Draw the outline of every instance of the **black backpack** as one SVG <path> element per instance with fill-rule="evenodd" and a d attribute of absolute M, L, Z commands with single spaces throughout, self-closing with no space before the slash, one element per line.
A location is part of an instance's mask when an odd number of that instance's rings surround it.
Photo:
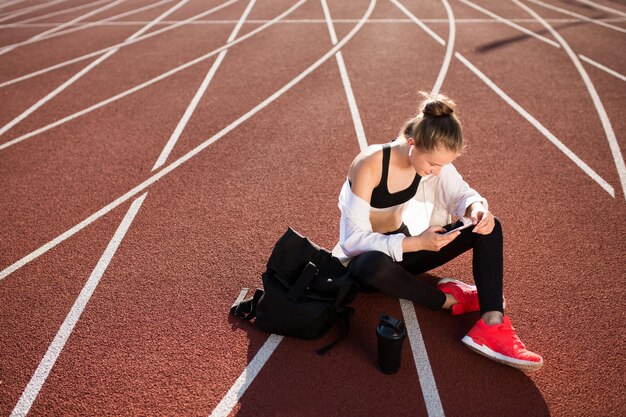
<path fill-rule="evenodd" d="M 231 308 L 231 314 L 246 320 L 256 317 L 255 325 L 264 331 L 304 339 L 316 339 L 321 337 L 339 320 L 344 323 L 344 334 L 331 344 L 316 351 L 320 354 L 324 354 L 340 340 L 346 336 L 349 330 L 349 319 L 355 311 L 346 305 L 356 299 L 357 287 L 348 275 L 347 268 L 327 250 L 310 241 L 289 227 L 275 245 L 267 264 L 267 269 L 262 275 L 264 290 L 257 289 L 252 298 L 235 303 Z"/>

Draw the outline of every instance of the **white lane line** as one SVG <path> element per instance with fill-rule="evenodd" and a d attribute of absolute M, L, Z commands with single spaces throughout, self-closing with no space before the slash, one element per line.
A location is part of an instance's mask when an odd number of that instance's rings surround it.
<path fill-rule="evenodd" d="M 10 6 L 26 1 L 27 0 L 11 0 L 13 1 L 8 1 L 1 4 L 0 3 L 0 8 L 4 8 Z"/>
<path fill-rule="evenodd" d="M 249 364 L 245 368 L 226 394 L 210 415 L 210 417 L 227 417 L 251 384 L 258 375 L 264 365 L 273 353 L 279 344 L 283 340 L 283 336 L 272 334 L 266 341 Z"/>
<path fill-rule="evenodd" d="M 103 21 L 73 25 L 77 27 L 90 26 L 121 26 L 142 25 L 148 23 L 147 21 L 123 21 L 106 23 L 110 19 L 103 19 Z M 236 23 L 236 20 L 228 19 L 221 19 L 217 20 L 196 20 L 190 23 L 194 25 L 228 25 Z M 31 24 L 18 22 L 16 23 L 0 24 L 0 29 L 12 27 L 40 27 L 53 26 L 60 23 L 35 23 Z M 492 19 L 486 19 L 480 18 L 468 19 L 458 18 L 454 20 L 456 24 L 498 24 Z M 325 24 L 325 19 L 288 19 L 279 23 L 283 24 Z M 381 24 L 388 23 L 392 24 L 401 23 L 405 24 L 413 22 L 411 19 L 371 19 L 365 24 Z M 546 21 L 553 23 L 576 23 L 582 21 L 579 19 L 557 18 L 555 19 L 546 19 Z M 603 18 L 595 20 L 605 22 L 622 23 L 626 22 L 626 18 Z M 423 23 L 449 24 L 448 19 L 422 19 Z M 335 24 L 353 24 L 358 21 L 354 19 L 334 19 Z M 524 23 L 536 23 L 535 19 L 527 19 L 516 18 L 508 20 L 511 22 Z M 267 20 L 259 19 L 250 19 L 246 23 L 257 24 L 262 24 L 267 22 Z M 168 25 L 177 23 L 180 21 L 162 21 L 161 25 Z M 145 6 L 146 7 L 155 7 L 155 5 Z"/>
<path fill-rule="evenodd" d="M 0 18 L 0 23 L 28 13 L 44 8 L 49 7 L 66 1 L 68 0 L 54 0 L 52 1 L 24 8 L 17 11 L 13 11 L 3 15 Z"/>
<path fill-rule="evenodd" d="M 413 356 L 424 398 L 427 411 L 429 417 L 436 417 L 445 415 L 436 384 L 425 346 L 417 319 L 413 303 L 409 300 L 401 299 L 400 303 L 407 330 L 407 334 L 411 345 Z"/>
<path fill-rule="evenodd" d="M 606 6 L 597 3 L 589 0 L 577 0 L 578 3 L 581 3 L 586 4 L 596 9 L 597 9 L 609 12 L 609 13 L 616 14 L 621 16 L 626 17 L 626 13 L 623 12 L 619 10 Z"/>
<path fill-rule="evenodd" d="M 71 28 L 49 34 L 37 40 L 40 41 L 57 37 L 67 34 L 98 26 L 104 26 L 105 23 L 116 24 L 126 24 L 126 22 L 115 22 L 116 19 L 121 19 L 128 16 L 152 9 L 173 1 L 174 0 L 161 0 L 159 2 L 138 8 L 97 21 L 77 24 L 73 24 Z M 24 25 L 24 27 L 31 27 L 51 25 L 56 26 L 56 24 L 44 23 L 46 24 L 30 25 Z M 18 27 L 18 25 L 0 25 L 0 28 L 9 27 L 9 26 Z M 139 24 L 143 26 L 149 23 L 149 21 L 143 21 Z M 18 42 L 17 44 L 6 45 L 7 47 L 19 44 Z M 163 21 L 158 23 L 163 24 Z"/>
<path fill-rule="evenodd" d="M 201 99 L 222 62 L 228 50 L 222 50 L 208 72 L 181 119 L 166 144 L 154 165 L 151 171 L 154 171 L 162 166 L 165 162 L 194 112 Z M 256 0 L 251 0 L 245 10 L 226 42 L 230 43 L 234 41 L 254 5 Z"/>
<path fill-rule="evenodd" d="M 26 75 L 0 83 L 0 88 L 58 69 L 102 54 L 114 49 L 119 49 L 127 46 L 164 33 L 216 12 L 240 0 L 229 0 L 209 10 L 174 24 L 154 31 L 134 39 L 125 41 L 99 50 L 65 61 L 42 69 Z"/>
<path fill-rule="evenodd" d="M 452 11 L 447 1 L 443 0 L 444 6 L 448 15 L 447 21 L 449 26 L 449 40 L 447 42 L 428 27 L 424 22 L 415 16 L 402 4 L 396 0 L 391 0 L 392 3 L 414 23 L 416 24 L 442 46 L 446 46 L 446 50 L 443 62 L 436 80 L 431 91 L 432 95 L 439 93 L 444 80 L 446 76 L 454 49 L 455 35 L 455 19 Z"/>
<path fill-rule="evenodd" d="M 74 328 L 106 269 L 130 226 L 146 195 L 145 193 L 134 201 L 115 233 L 72 307 L 26 387 L 12 412 L 11 417 L 25 416 L 29 411 Z"/>
<path fill-rule="evenodd" d="M 613 25 L 604 22 L 600 20 L 595 19 L 576 13 L 570 11 L 559 7 L 548 4 L 539 0 L 527 0 L 542 7 L 556 11 L 560 13 L 575 17 L 583 21 L 602 26 L 619 32 L 626 33 L 626 29 Z"/>
<path fill-rule="evenodd" d="M 457 52 L 455 56 L 499 96 L 523 117 L 528 121 L 554 145 L 569 158 L 584 172 L 588 175 L 599 185 L 613 197 L 615 197 L 615 192 L 612 186 L 609 184 L 590 167 L 568 148 L 535 118 L 531 115 L 503 91 L 467 59 Z"/>
<path fill-rule="evenodd" d="M 0 135 L 5 133 L 63 91 L 111 56 L 119 50 L 119 48 L 109 51 L 85 67 L 55 89 L 5 125 L 0 130 Z M 173 13 L 189 1 L 190 0 L 181 0 L 181 1 L 169 9 L 147 25 L 128 38 L 128 40 L 135 39 L 150 29 L 159 21 Z"/>
<path fill-rule="evenodd" d="M 510 19 L 506 19 L 496 14 L 473 3 L 467 0 L 458 0 L 460 1 L 468 6 L 473 8 L 478 11 L 495 19 L 515 29 L 531 36 L 541 41 L 549 44 L 556 48 L 560 48 L 560 45 L 556 42 L 514 23 Z"/>
<path fill-rule="evenodd" d="M 403 12 L 412 22 L 416 24 L 442 46 L 445 46 L 445 41 L 438 34 L 433 31 L 420 20 L 416 17 L 403 5 L 396 0 L 391 0 L 391 2 Z M 446 18 L 446 23 L 450 24 L 449 23 Z"/>
<path fill-rule="evenodd" d="M 599 63 L 581 54 L 578 54 L 579 58 L 584 61 L 594 66 L 599 69 L 604 71 L 611 75 L 620 79 L 623 81 L 626 81 L 626 76 Z"/>
<path fill-rule="evenodd" d="M 362 122 L 353 92 L 345 63 L 343 59 L 342 52 L 338 51 L 335 56 L 348 102 L 360 149 L 363 150 L 368 146 Z M 332 19 L 327 5 L 326 0 L 321 0 L 322 7 L 324 12 L 326 22 L 329 32 L 332 44 L 333 45 L 337 45 L 337 39 Z"/>
<path fill-rule="evenodd" d="M 493 18 L 517 30 L 530 35 L 543 42 L 560 49 L 562 47 L 558 43 L 546 38 L 513 23 L 513 21 L 504 18 L 488 10 L 478 6 L 466 0 L 458 0 Z M 590 64 L 596 66 L 597 68 L 625 81 L 626 79 L 623 75 L 579 53 L 579 57 Z M 529 23 L 536 23 L 536 19 L 524 19 L 529 21 Z M 549 22 L 549 19 L 543 19 Z"/>
<path fill-rule="evenodd" d="M 46 14 L 30 18 L 17 22 L 12 23 L 12 25 L 19 24 L 25 24 L 45 19 L 52 17 L 61 15 L 73 12 L 87 8 L 92 7 L 110 0 L 98 0 L 90 3 L 85 4 L 71 8 L 53 12 Z M 55 26 L 61 23 L 54 23 Z"/>
<path fill-rule="evenodd" d="M 412 349 L 413 357 L 421 387 L 426 408 L 429 417 L 442 417 L 445 415 L 430 362 L 415 311 L 413 302 L 404 299 L 400 299 L 400 303 L 410 343 Z M 447 13 L 449 28 L 449 37 L 447 42 L 441 44 L 446 46 L 446 50 L 443 62 L 436 80 L 431 91 L 432 96 L 438 94 L 445 79 L 454 49 L 455 41 L 455 18 L 452 10 L 447 0 L 441 0 Z M 397 7 L 411 19 L 415 18 L 417 25 L 423 28 L 427 26 L 423 22 L 420 26 L 419 20 L 414 16 L 404 7 L 398 2 L 393 0 Z M 435 41 L 444 40 L 438 37 L 434 37 Z"/>
<path fill-rule="evenodd" d="M 282 341 L 283 336 L 272 334 L 250 363 L 245 369 L 210 415 L 210 417 L 227 417 L 242 397 L 263 366 L 268 360 L 278 345 Z M 261 109 L 284 93 L 318 67 L 334 54 L 358 32 L 372 12 L 377 0 L 371 0 L 368 8 L 365 14 L 356 26 L 338 43 L 332 27 L 332 21 L 329 25 L 329 29 L 334 46 L 331 50 L 302 73 L 250 112 L 250 117 L 256 113 L 255 109 Z M 325 4 L 325 0 L 321 0 L 326 18 L 330 18 L 327 6 Z"/>
<path fill-rule="evenodd" d="M 370 0 L 370 5 L 362 20 L 334 47 L 309 67 L 269 97 L 210 138 L 206 140 L 135 187 L 68 230 L 29 254 L 0 271 L 0 281 L 12 273 L 48 251 L 86 227 L 118 206 L 141 192 L 186 162 L 223 137 L 285 93 L 316 69 L 332 56 L 352 38 L 361 28 L 370 15 L 377 0 Z M 307 0 L 301 0 L 275 19 L 279 19 L 290 13 Z M 238 39 L 243 39 L 246 35 Z"/>
<path fill-rule="evenodd" d="M 65 320 L 48 350 L 21 396 L 11 416 L 24 416 L 28 413 L 38 394 L 45 382 L 57 359 L 64 347 L 90 298 L 107 268 L 125 234 L 139 210 L 148 193 L 147 192 L 133 202 L 118 228 L 113 238 L 110 242 Z M 241 23 L 249 13 L 255 0 L 251 0 L 242 17 Z M 256 370 L 257 363 L 251 367 L 258 373 L 262 364 Z M 262 350 L 260 357 L 268 350 Z M 246 294 L 242 290 L 241 299 Z M 242 25 L 238 24 L 235 33 Z M 180 2 L 178 6 L 186 2 L 186 0 Z M 167 12 L 174 12 L 174 7 Z"/>
<path fill-rule="evenodd" d="M 454 15 L 450 6 L 447 0 L 442 0 L 448 16 L 449 24 L 449 37 L 447 42 L 445 56 L 437 78 L 435 84 L 432 89 L 431 94 L 434 95 L 438 94 L 442 86 L 448 70 L 454 49 L 455 41 L 455 20 Z"/>
<path fill-rule="evenodd" d="M 125 2 L 127 0 L 117 0 L 94 10 L 90 11 L 67 22 L 61 24 L 32 37 L 27 40 L 3 47 L 0 51 L 0 55 L 7 53 L 21 46 L 36 42 L 40 39 L 45 37 L 50 34 L 60 31 L 74 24 L 82 21 L 92 16 L 102 12 Z"/>
<path fill-rule="evenodd" d="M 159 171 L 123 195 L 91 215 L 73 227 L 12 264 L 0 272 L 0 280 L 4 279 L 13 272 L 32 261 L 80 231 L 124 202 L 133 197 L 166 175 L 198 154 L 225 135 L 272 102 L 324 62 L 328 58 L 326 55 L 319 60 L 289 83 L 251 110 L 213 136 L 202 143 L 175 161 Z M 307 0 L 301 0 L 275 18 L 275 22 L 288 15 L 302 5 Z M 244 40 L 251 32 L 239 38 L 236 42 Z M 269 21 L 264 27 L 270 27 L 274 21 Z M 329 52 L 334 52 L 341 47 L 343 43 Z M 349 41 L 347 36 L 344 43 Z"/>
<path fill-rule="evenodd" d="M 624 199 L 626 200 L 626 165 L 610 120 L 607 113 L 594 85 L 580 61 L 569 45 L 561 35 L 537 13 L 526 5 L 517 0 L 511 0 L 517 5 L 531 15 L 549 31 L 559 43 L 574 65 L 582 78 L 595 107 L 602 124 L 614 161 L 620 179 Z"/>
<path fill-rule="evenodd" d="M 528 121 L 554 145 L 576 164 L 580 168 L 614 198 L 615 194 L 613 187 L 609 184 L 590 167 L 568 148 L 535 118 L 504 92 L 483 73 L 464 57 L 460 53 L 456 52 L 455 57 L 459 60 L 500 97 L 523 117 Z M 440 37 L 431 35 L 435 41 L 439 42 Z M 412 19 L 418 20 L 414 16 Z M 404 13 L 410 13 L 408 10 Z M 420 27 L 426 26 L 422 24 Z M 397 3 L 393 0 L 391 2 Z"/>
<path fill-rule="evenodd" d="M 30 44 L 36 42 L 49 35 L 62 30 L 73 25 L 73 24 L 78 23 L 90 17 L 100 13 L 127 1 L 125 0 L 117 0 L 94 10 L 90 11 L 67 22 L 61 24 L 21 42 L 16 43 L 9 46 L 3 47 L 0 51 L 0 55 L 2 55 L 24 45 Z"/>
<path fill-rule="evenodd" d="M 429 417 L 439 416 L 443 416 L 443 410 L 424 344 L 421 335 L 421 331 L 415 313 L 413 304 L 401 299 L 400 302 L 405 320 L 408 335 L 410 339 L 417 371 L 422 390 L 422 394 L 425 402 Z M 356 103 L 353 94 L 346 68 L 339 51 L 336 55 L 345 91 L 349 102 L 361 152 L 368 146 Z M 327 5 L 326 0 L 321 0 L 322 5 L 332 43 L 336 44 L 337 40 L 330 12 Z M 444 59 L 440 73 L 444 76 L 437 79 L 435 86 L 441 86 L 447 69 L 447 65 Z M 438 90 L 439 87 L 434 87 L 433 91 Z M 451 32 L 452 38 L 454 37 L 454 31 Z M 454 44 L 453 39 L 450 44 Z"/>
<path fill-rule="evenodd" d="M 279 17 L 288 15 L 306 0 L 300 0 L 298 3 L 277 17 L 263 25 L 249 32 L 232 42 L 224 45 L 204 55 L 170 70 L 160 75 L 134 87 L 82 110 L 43 127 L 6 142 L 0 145 L 0 151 L 18 143 L 84 115 L 134 93 L 153 84 L 171 76 L 178 72 L 188 68 L 201 62 L 248 39 L 271 26 L 281 19 Z"/>

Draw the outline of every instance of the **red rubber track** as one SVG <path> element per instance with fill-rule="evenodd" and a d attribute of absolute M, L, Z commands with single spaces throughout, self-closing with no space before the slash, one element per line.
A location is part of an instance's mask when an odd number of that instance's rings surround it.
<path fill-rule="evenodd" d="M 351 160 L 360 151 L 336 60 L 332 59 L 247 121 L 153 185 L 29 412 L 34 415 L 209 415 L 269 336 L 226 315 L 241 287 L 260 287 L 264 264 L 275 241 L 289 225 L 330 249 L 338 238 L 337 195 Z M 615 189 L 613 198 L 454 57 L 441 89 L 456 100 L 469 147 L 454 164 L 469 183 L 486 197 L 505 230 L 505 291 L 508 313 L 526 346 L 544 355 L 544 369 L 528 375 L 473 354 L 459 342 L 479 315 L 454 316 L 414 306 L 444 411 L 447 416 L 625 416 L 623 279 L 626 275 L 625 196 L 602 125 L 581 78 L 565 52 L 502 24 L 463 21 L 487 17 L 458 1 L 450 2 L 457 20 L 455 50 L 468 59 Z M 67 230 L 152 175 L 152 167 L 215 58 L 211 58 L 125 98 L 0 151 L 0 268 L 5 268 Z M 323 358 L 312 352 L 334 336 L 311 342 L 285 338 L 230 414 L 242 416 L 299 416 L 428 415 L 408 341 L 404 346 L 401 371 L 392 377 L 377 371 L 375 328 L 380 313 L 402 317 L 398 300 L 378 294 L 360 294 L 350 336 Z M 10 414 L 131 203 L 126 202 L 67 240 L 0 281 L 0 416 Z M 309 0 L 287 19 L 319 19 L 319 23 L 279 23 L 230 49 L 167 161 L 166 166 L 224 128 L 302 72 L 332 47 L 320 1 Z M 379 0 L 370 20 L 342 51 L 369 144 L 389 141 L 415 109 L 418 89 L 432 89 L 446 50 L 413 23 L 377 20 L 407 18 L 391 1 Z M 224 44 L 235 23 L 187 25 L 122 49 L 0 138 L 2 144 L 128 89 Z M 0 58 L 0 82 L 124 40 L 142 26 L 111 25 L 21 47 Z M 549 21 L 575 51 L 626 75 L 625 34 L 592 24 Z M 89 60 L 0 89 L 0 123 L 6 124 L 87 64 Z M 625 82 L 583 62 L 601 98 L 622 150 L 626 147 L 623 110 L 626 94 Z M 401 2 L 445 40 L 448 32 L 447 16 L 440 1 Z M 328 2 L 332 18 L 353 20 L 334 23 L 338 38 L 343 38 L 363 15 L 370 1 Z M 471 283 L 471 256 L 467 254 L 419 279 L 453 276 Z M 296 1 L 257 2 L 247 20 L 272 19 Z M 532 18 L 512 3 L 474 1 L 509 20 Z M 182 20 L 222 3 L 192 0 L 166 20 Z M 0 29 L 0 44 L 6 45 L 37 34 L 36 28 Z M 249 2 L 243 0 L 203 20 L 238 20 Z M 592 17 L 617 17 L 576 3 L 550 0 L 551 4 Z M 174 4 L 170 3 L 127 20 L 149 22 Z M 568 17 L 525 1 L 546 20 Z M 552 39 L 538 23 L 517 23 Z M 618 2 L 595 0 L 604 5 L 626 11 Z M 246 23 L 239 37 L 261 25 Z M 124 5 L 125 11 L 145 4 L 135 0 Z M 10 7 L 6 11 L 35 4 L 29 1 Z M 53 21 L 71 20 L 69 13 Z"/>

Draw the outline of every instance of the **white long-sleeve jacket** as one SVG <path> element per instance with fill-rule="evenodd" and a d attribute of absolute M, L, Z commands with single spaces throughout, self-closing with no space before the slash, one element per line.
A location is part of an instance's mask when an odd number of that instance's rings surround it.
<path fill-rule="evenodd" d="M 403 220 L 413 235 L 417 235 L 430 226 L 448 224 L 453 216 L 461 218 L 472 203 L 480 201 L 488 208 L 487 201 L 468 185 L 452 164 L 443 166 L 438 176 L 430 175 L 421 178 L 416 194 L 410 201 L 404 204 L 403 211 Z M 394 261 L 399 262 L 403 260 L 402 242 L 405 237 L 402 233 L 389 235 L 373 232 L 370 220 L 370 211 L 385 210 L 372 208 L 369 203 L 352 193 L 348 180 L 346 180 L 340 192 L 338 205 L 341 212 L 340 227 L 340 240 L 333 250 L 333 254 L 346 264 L 354 257 L 362 253 L 370 251 L 380 251 L 390 256 Z"/>

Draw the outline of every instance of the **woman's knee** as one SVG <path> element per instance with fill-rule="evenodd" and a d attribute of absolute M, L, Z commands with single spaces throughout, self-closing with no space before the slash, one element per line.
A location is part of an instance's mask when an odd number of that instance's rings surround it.
<path fill-rule="evenodd" d="M 351 261 L 349 266 L 351 275 L 357 282 L 375 287 L 378 281 L 389 275 L 390 271 L 395 265 L 391 257 L 381 252 L 376 251 L 372 251 L 361 254 Z"/>
<path fill-rule="evenodd" d="M 495 224 L 492 233 L 494 233 L 497 235 L 502 236 L 503 232 L 502 231 L 502 226 L 500 220 L 496 217 L 494 217 L 494 220 Z"/>

